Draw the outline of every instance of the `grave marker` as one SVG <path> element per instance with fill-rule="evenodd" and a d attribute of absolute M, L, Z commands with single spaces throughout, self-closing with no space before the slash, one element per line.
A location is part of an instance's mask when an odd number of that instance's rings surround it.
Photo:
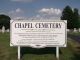
<path fill-rule="evenodd" d="M 2 33 L 6 32 L 5 31 L 5 27 L 3 25 L 2 29 Z"/>
<path fill-rule="evenodd" d="M 78 29 L 74 28 L 74 32 L 77 32 L 77 30 Z"/>

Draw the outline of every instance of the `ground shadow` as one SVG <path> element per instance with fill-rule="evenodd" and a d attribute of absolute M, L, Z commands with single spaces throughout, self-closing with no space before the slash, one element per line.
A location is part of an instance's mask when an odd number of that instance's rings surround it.
<path fill-rule="evenodd" d="M 75 48 L 78 50 L 74 51 L 74 58 L 73 56 L 72 60 L 80 60 L 80 47 L 79 46 Z"/>
<path fill-rule="evenodd" d="M 37 49 L 35 48 L 25 47 L 21 47 L 21 58 L 26 54 L 34 54 L 38 55 L 45 54 L 52 54 L 56 55 L 56 48 L 54 47 L 49 47 Z M 61 50 L 60 49 L 60 54 L 62 54 Z"/>
<path fill-rule="evenodd" d="M 76 53 L 74 54 L 74 58 L 71 59 L 73 60 L 80 60 L 80 54 Z"/>
<path fill-rule="evenodd" d="M 74 40 L 76 40 L 79 44 L 80 42 L 80 36 L 76 36 L 71 34 L 68 34 L 67 36 Z"/>

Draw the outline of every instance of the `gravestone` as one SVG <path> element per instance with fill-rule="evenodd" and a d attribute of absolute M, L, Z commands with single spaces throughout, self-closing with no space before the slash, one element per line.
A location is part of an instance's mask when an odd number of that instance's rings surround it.
<path fill-rule="evenodd" d="M 2 33 L 6 32 L 5 31 L 5 27 L 3 25 L 2 29 Z"/>
<path fill-rule="evenodd" d="M 71 31 L 69 30 L 71 29 L 67 29 L 67 32 Z"/>
<path fill-rule="evenodd" d="M 10 32 L 9 28 L 8 30 L 7 28 L 6 32 Z"/>
<path fill-rule="evenodd" d="M 78 30 L 80 33 L 80 28 Z"/>
<path fill-rule="evenodd" d="M 77 32 L 77 30 L 78 29 L 74 28 L 74 32 Z"/>

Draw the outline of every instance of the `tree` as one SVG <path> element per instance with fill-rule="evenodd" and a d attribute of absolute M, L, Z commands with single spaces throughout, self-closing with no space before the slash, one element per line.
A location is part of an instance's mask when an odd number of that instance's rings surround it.
<path fill-rule="evenodd" d="M 73 17 L 74 28 L 77 28 L 77 30 L 80 26 L 79 16 L 78 9 L 76 8 L 74 8 Z"/>
<path fill-rule="evenodd" d="M 73 25 L 73 20 L 72 22 L 73 18 L 73 12 L 70 6 L 66 6 L 63 10 L 61 18 L 61 20 L 67 20 L 67 28 L 69 29 L 73 29 L 74 28 Z"/>
<path fill-rule="evenodd" d="M 66 6 L 63 10 L 61 18 L 61 20 L 67 20 L 67 27 L 68 29 L 72 29 L 77 28 L 77 30 L 80 26 L 80 23 L 78 10 L 79 9 L 75 8 L 74 9 L 73 11 L 72 8 L 70 6 Z"/>
<path fill-rule="evenodd" d="M 10 20 L 11 20 L 9 16 L 3 14 L 1 15 L 0 16 L 0 28 L 2 28 L 2 26 L 5 26 L 6 29 L 10 28 Z"/>

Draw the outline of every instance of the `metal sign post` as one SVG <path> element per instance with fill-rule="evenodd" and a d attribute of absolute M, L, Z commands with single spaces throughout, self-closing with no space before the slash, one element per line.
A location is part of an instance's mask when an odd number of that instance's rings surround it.
<path fill-rule="evenodd" d="M 20 46 L 18 46 L 18 60 L 20 60 Z"/>
<path fill-rule="evenodd" d="M 56 50 L 56 56 L 57 60 L 59 60 L 59 47 L 57 45 Z"/>

